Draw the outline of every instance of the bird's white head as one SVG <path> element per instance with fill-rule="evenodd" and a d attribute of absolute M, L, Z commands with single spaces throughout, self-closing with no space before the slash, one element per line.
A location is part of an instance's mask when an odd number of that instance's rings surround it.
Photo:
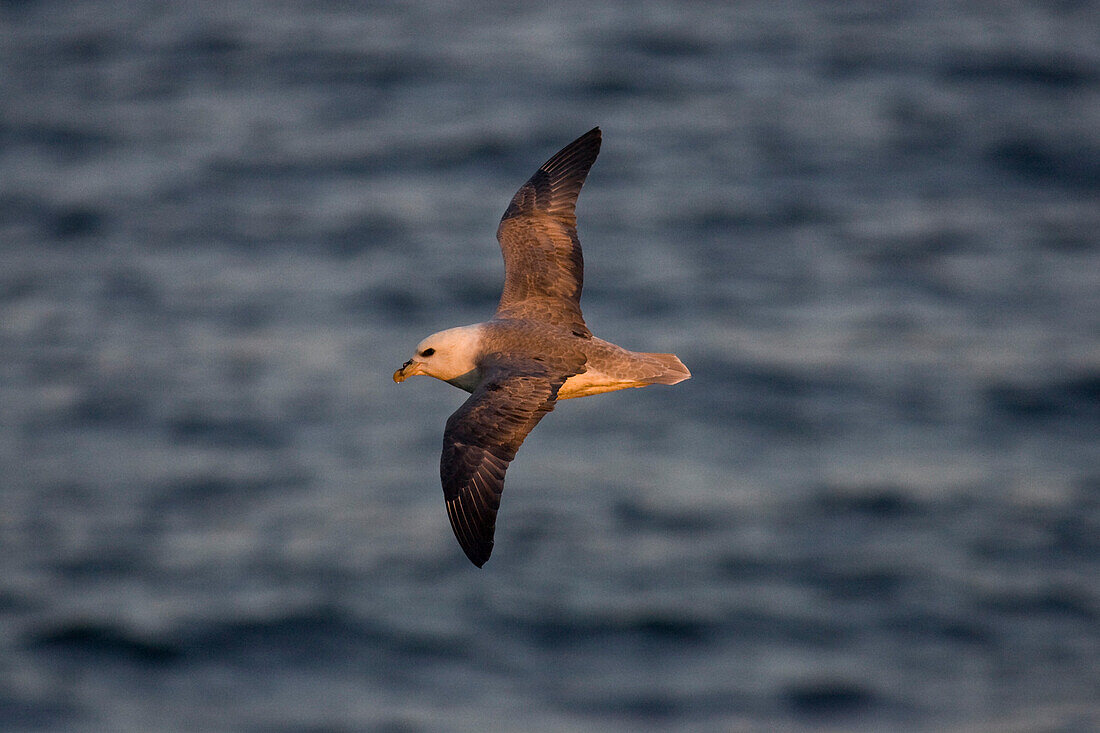
<path fill-rule="evenodd" d="M 473 373 L 477 368 L 477 360 L 480 355 L 482 335 L 482 323 L 469 326 L 457 327 L 436 333 L 424 339 L 417 345 L 415 355 L 393 374 L 394 382 L 401 382 L 413 375 L 428 375 L 467 389 L 461 377 L 477 380 Z"/>

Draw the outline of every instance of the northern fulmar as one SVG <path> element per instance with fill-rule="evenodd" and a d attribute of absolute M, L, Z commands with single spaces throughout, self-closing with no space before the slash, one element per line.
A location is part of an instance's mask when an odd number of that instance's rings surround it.
<path fill-rule="evenodd" d="M 597 126 L 548 159 L 518 191 L 503 214 L 497 233 L 505 264 L 505 280 L 497 311 L 489 321 L 445 330 L 428 336 L 417 345 L 415 355 L 392 375 L 396 383 L 415 375 L 431 376 L 473 393 L 446 422 L 440 468 L 450 526 L 469 560 L 480 569 L 489 558 L 494 544 L 495 523 L 507 467 L 528 434 L 559 400 L 654 384 L 673 385 L 692 376 L 675 354 L 633 352 L 591 335 L 579 306 L 583 276 L 583 260 L 576 228 L 575 205 L 580 191 L 601 146 L 601 132 Z"/>

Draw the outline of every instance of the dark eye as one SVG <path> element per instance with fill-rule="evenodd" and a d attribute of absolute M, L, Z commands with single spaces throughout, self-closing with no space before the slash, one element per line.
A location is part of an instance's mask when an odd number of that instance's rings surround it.
<path fill-rule="evenodd" d="M 423 350 L 419 355 L 423 357 L 428 357 L 432 356 L 435 352 L 435 348 L 430 348 Z"/>

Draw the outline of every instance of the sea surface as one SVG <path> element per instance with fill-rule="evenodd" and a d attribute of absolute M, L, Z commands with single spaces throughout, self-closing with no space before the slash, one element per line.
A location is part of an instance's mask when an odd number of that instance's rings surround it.
<path fill-rule="evenodd" d="M 948 2 L 385 2 L 7 2 L 0 3 L 0 731 L 857 731 L 1073 732 L 1100 730 L 1100 3 L 1085 0 Z M 466 395 L 437 380 L 390 380 L 425 334 L 491 316 L 504 272 L 493 232 L 512 193 L 552 153 L 597 124 L 605 142 L 578 205 L 586 262 L 585 315 L 595 334 L 637 350 L 676 352 L 694 373 L 688 382 L 564 402 L 535 429 L 509 470 L 492 559 L 480 572 L 464 558 L 448 525 L 437 474 L 443 424 Z"/>

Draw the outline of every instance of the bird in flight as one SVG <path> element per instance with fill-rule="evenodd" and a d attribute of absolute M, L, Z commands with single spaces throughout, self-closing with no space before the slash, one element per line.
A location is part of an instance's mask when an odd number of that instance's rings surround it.
<path fill-rule="evenodd" d="M 576 228 L 575 207 L 579 192 L 600 149 L 601 133 L 598 126 L 575 140 L 544 163 L 513 197 L 496 231 L 506 267 L 503 290 L 495 315 L 486 322 L 453 328 L 430 335 L 417 345 L 415 354 L 392 375 L 398 384 L 414 374 L 431 376 L 473 393 L 446 421 L 440 470 L 448 517 L 456 538 L 470 561 L 480 569 L 489 558 L 494 544 L 495 525 L 507 467 L 531 429 L 561 400 L 653 384 L 673 385 L 692 376 L 674 354 L 633 352 L 591 335 L 579 306 L 583 276 L 583 260 Z"/>

